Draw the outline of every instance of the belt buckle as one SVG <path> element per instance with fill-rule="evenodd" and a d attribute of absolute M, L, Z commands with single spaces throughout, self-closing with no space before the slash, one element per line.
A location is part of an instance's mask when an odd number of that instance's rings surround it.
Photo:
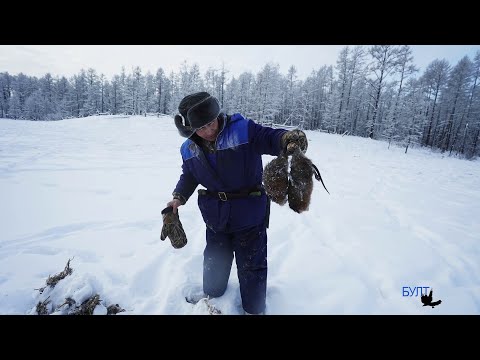
<path fill-rule="evenodd" d="M 227 198 L 227 196 L 225 192 L 218 192 L 219 197 L 221 201 L 225 201 L 229 200 Z"/>

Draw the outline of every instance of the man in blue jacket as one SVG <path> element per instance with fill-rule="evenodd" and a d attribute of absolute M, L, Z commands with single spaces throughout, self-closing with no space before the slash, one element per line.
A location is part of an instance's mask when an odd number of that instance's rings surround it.
<path fill-rule="evenodd" d="M 206 92 L 199 92 L 184 97 L 178 107 L 180 114 L 175 116 L 175 123 L 180 134 L 188 139 L 182 144 L 180 152 L 183 160 L 182 173 L 173 192 L 173 199 L 166 205 L 173 208 L 173 213 L 177 215 L 177 208 L 186 203 L 199 184 L 206 188 L 198 190 L 198 203 L 206 228 L 206 246 L 204 251 L 203 272 L 203 289 L 205 296 L 214 297 L 222 296 L 226 290 L 230 274 L 232 262 L 235 255 L 243 309 L 248 314 L 264 314 L 266 302 L 267 264 L 267 232 L 270 202 L 262 185 L 262 153 L 276 156 L 284 151 L 289 143 L 294 142 L 305 152 L 307 144 L 306 135 L 300 130 L 289 131 L 261 126 L 237 113 L 230 115 L 222 113 L 217 99 Z"/>

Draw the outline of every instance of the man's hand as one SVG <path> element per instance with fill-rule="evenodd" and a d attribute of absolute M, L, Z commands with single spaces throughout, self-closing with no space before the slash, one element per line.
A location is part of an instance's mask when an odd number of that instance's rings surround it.
<path fill-rule="evenodd" d="M 178 210 L 175 213 L 173 210 L 173 206 L 170 206 L 162 210 L 163 225 L 160 239 L 163 241 L 168 237 L 170 240 L 173 247 L 177 249 L 184 247 L 187 243 L 187 238 L 185 232 L 181 223 L 179 219 Z M 172 201 L 180 201 L 175 199 Z"/>
<path fill-rule="evenodd" d="M 287 156 L 293 154 L 296 148 L 300 149 L 302 153 L 306 153 L 308 146 L 308 141 L 305 133 L 301 130 L 295 129 L 297 130 L 292 130 L 285 133 L 282 137 L 282 150 Z"/>
<path fill-rule="evenodd" d="M 180 200 L 178 199 L 173 199 L 173 200 L 167 203 L 167 207 L 172 207 L 173 209 L 173 213 L 177 215 L 178 207 L 182 205 Z"/>

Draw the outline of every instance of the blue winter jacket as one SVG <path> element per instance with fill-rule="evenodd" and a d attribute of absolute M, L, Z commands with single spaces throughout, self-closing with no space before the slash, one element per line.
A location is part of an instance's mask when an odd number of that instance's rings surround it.
<path fill-rule="evenodd" d="M 232 193 L 249 190 L 261 185 L 262 181 L 263 168 L 261 154 L 268 154 L 274 156 L 279 155 L 281 148 L 281 137 L 287 131 L 283 129 L 274 129 L 262 126 L 249 119 L 244 118 L 241 114 L 237 113 L 230 116 L 222 116 L 219 124 L 220 131 L 216 141 L 216 151 L 209 160 L 199 145 L 190 138 L 183 143 L 180 150 L 183 161 L 182 173 L 174 191 L 181 194 L 187 201 L 199 184 L 209 191 L 216 192 L 228 192 Z M 260 224 L 265 221 L 267 210 L 267 197 L 262 189 L 262 196 L 251 196 L 223 201 L 218 197 L 198 195 L 198 205 L 207 226 L 214 231 L 232 232 Z"/>

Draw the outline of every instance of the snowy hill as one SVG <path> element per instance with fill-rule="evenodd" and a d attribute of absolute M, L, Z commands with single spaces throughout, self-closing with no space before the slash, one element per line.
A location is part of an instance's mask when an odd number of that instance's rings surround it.
<path fill-rule="evenodd" d="M 178 250 L 159 239 L 162 224 L 160 212 L 169 200 L 181 171 L 179 148 L 184 139 L 180 137 L 170 117 L 126 117 L 102 116 L 50 122 L 0 120 L 0 314 L 35 314 L 36 304 L 50 296 L 51 306 L 61 305 L 68 295 L 79 302 L 98 292 L 102 301 L 95 314 L 104 314 L 108 304 L 118 304 L 126 310 L 122 314 L 207 314 L 205 304 L 190 305 L 183 300 L 185 294 L 201 287 L 205 227 L 196 203 L 196 192 L 179 213 L 188 237 L 188 246 Z M 455 159 L 422 149 L 387 148 L 387 142 L 307 131 L 309 146 L 307 154 L 318 167 L 331 195 L 326 193 L 319 182 L 315 182 L 310 210 L 300 215 L 285 207 L 272 204 L 269 232 L 267 314 L 480 314 L 480 162 Z M 210 301 L 225 314 L 242 314 L 239 286 L 234 262 L 227 291 L 223 297 Z M 72 274 L 41 294 L 36 289 L 43 287 L 48 276 L 61 272 L 71 257 Z M 442 305 L 423 308 L 416 287 L 434 288 L 434 300 L 442 299 Z M 273 157 L 264 155 L 264 166 Z"/>

